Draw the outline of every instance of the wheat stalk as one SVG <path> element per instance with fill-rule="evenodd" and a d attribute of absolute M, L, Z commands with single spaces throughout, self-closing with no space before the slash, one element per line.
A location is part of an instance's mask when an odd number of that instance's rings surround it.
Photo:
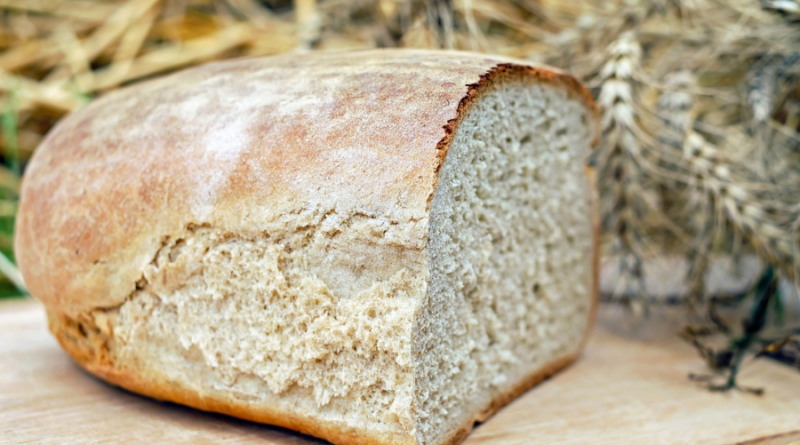
<path fill-rule="evenodd" d="M 644 237 L 641 227 L 642 213 L 648 206 L 642 201 L 640 193 L 643 173 L 638 162 L 640 148 L 637 135 L 633 101 L 635 84 L 634 72 L 640 69 L 641 49 L 633 31 L 626 31 L 607 47 L 607 59 L 600 69 L 595 81 L 599 86 L 598 102 L 602 110 L 601 121 L 603 140 L 590 161 L 596 165 L 601 179 L 602 220 L 605 229 L 614 234 L 614 249 L 621 254 L 621 271 L 628 280 L 624 295 L 641 295 L 643 290 L 641 241 Z M 643 309 L 638 301 L 632 301 L 632 306 L 638 313 Z"/>

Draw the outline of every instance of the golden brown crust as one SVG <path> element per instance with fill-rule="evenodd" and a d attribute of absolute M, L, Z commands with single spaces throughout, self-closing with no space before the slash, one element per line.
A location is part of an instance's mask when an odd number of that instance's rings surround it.
<path fill-rule="evenodd" d="M 29 163 L 21 193 L 15 247 L 20 269 L 32 293 L 51 308 L 76 315 L 90 309 L 120 305 L 134 290 L 145 266 L 152 260 L 166 238 L 175 236 L 191 225 L 207 224 L 232 233 L 262 233 L 277 217 L 311 208 L 336 208 L 339 213 L 356 212 L 398 223 L 425 218 L 449 137 L 474 97 L 495 80 L 519 76 L 564 87 L 594 109 L 589 93 L 573 76 L 548 68 L 531 67 L 523 62 L 469 53 L 389 50 L 241 60 L 204 66 L 111 93 L 62 120 L 48 136 Z"/>

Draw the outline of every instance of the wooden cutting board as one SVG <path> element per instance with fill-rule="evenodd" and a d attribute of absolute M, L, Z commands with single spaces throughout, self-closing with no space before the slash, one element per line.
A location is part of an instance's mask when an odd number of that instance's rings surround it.
<path fill-rule="evenodd" d="M 584 355 L 575 365 L 529 391 L 479 427 L 467 438 L 466 445 L 565 444 L 662 444 L 721 445 L 742 444 L 777 445 L 800 444 L 800 372 L 768 361 L 749 362 L 742 371 L 742 384 L 765 387 L 766 395 L 759 397 L 741 392 L 711 393 L 686 379 L 689 372 L 706 372 L 695 351 L 662 329 L 637 330 L 635 336 L 619 334 L 622 318 L 606 310 Z M 264 426 L 147 399 L 102 383 L 76 367 L 47 332 L 43 308 L 34 301 L 0 302 L 0 444 L 266 444 L 285 445 L 323 444 L 324 442 L 277 428 Z"/>

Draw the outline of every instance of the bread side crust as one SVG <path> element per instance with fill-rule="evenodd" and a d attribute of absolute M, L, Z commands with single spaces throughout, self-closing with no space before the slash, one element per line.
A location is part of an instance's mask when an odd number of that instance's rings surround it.
<path fill-rule="evenodd" d="M 71 328 L 63 321 L 67 318 L 56 313 L 48 312 L 49 328 L 64 350 L 86 371 L 115 386 L 158 400 L 176 403 L 204 411 L 218 413 L 250 421 L 282 427 L 323 439 L 337 445 L 416 445 L 414 436 L 394 436 L 374 434 L 309 417 L 294 415 L 262 405 L 211 396 L 201 396 L 175 382 L 162 383 L 151 381 L 129 368 L 116 368 L 113 361 L 94 351 L 94 347 L 76 342 Z M 577 351 L 564 357 L 553 360 L 531 373 L 509 390 L 498 395 L 471 419 L 443 440 L 439 445 L 457 445 L 467 437 L 477 423 L 485 421 L 507 404 L 531 388 L 574 362 L 581 352 Z"/>
<path fill-rule="evenodd" d="M 48 311 L 48 327 L 59 343 L 75 362 L 91 374 L 117 387 L 161 401 L 172 402 L 204 411 L 218 413 L 250 421 L 282 427 L 327 440 L 338 445 L 415 445 L 413 436 L 395 436 L 376 434 L 305 416 L 296 415 L 264 405 L 259 405 L 234 399 L 199 394 L 195 391 L 185 387 L 178 382 L 167 382 L 154 375 L 143 375 L 136 369 L 124 366 L 117 366 L 108 351 L 107 345 L 103 345 L 89 337 L 78 337 L 68 315 Z"/>
<path fill-rule="evenodd" d="M 77 316 L 89 310 L 119 306 L 133 293 L 144 269 L 168 238 L 179 236 L 188 226 L 205 224 L 230 232 L 259 233 L 276 222 L 276 217 L 315 208 L 350 214 L 361 213 L 401 224 L 424 219 L 435 189 L 438 172 L 459 119 L 476 96 L 494 81 L 519 76 L 564 89 L 598 117 L 590 93 L 573 76 L 552 68 L 532 66 L 523 61 L 471 53 L 387 50 L 245 60 L 212 64 L 115 91 L 60 121 L 30 161 L 22 187 L 15 246 L 19 267 L 32 293 L 50 308 Z M 286 107 L 281 95 L 291 93 L 302 99 L 302 106 Z M 235 117 L 242 128 L 225 124 Z M 365 97 L 375 104 L 364 107 Z M 236 108 L 243 102 L 251 108 Z"/>

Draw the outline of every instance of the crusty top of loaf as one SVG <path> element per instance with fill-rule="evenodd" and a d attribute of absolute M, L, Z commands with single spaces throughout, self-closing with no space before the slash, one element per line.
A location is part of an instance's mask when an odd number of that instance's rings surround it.
<path fill-rule="evenodd" d="M 210 64 L 113 92 L 63 119 L 38 148 L 25 175 L 17 224 L 16 255 L 30 292 L 50 306 L 68 313 L 120 304 L 133 292 L 144 267 L 153 259 L 164 238 L 194 224 L 207 224 L 234 232 L 258 232 L 277 217 L 317 206 L 370 215 L 396 223 L 425 219 L 436 181 L 436 176 L 459 116 L 483 87 L 505 76 L 525 76 L 566 87 L 593 107 L 589 93 L 571 76 L 548 68 L 532 68 L 523 62 L 467 53 L 408 50 L 376 50 L 239 60 Z"/>

